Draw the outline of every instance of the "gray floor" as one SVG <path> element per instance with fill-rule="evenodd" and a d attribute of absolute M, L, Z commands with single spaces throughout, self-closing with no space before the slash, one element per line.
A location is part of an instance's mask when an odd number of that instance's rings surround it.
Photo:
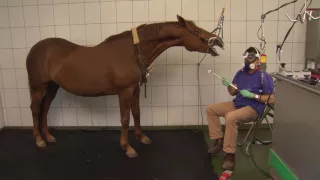
<path fill-rule="evenodd" d="M 231 180 L 264 180 L 268 179 L 254 166 L 250 156 L 249 158 L 245 153 L 245 147 L 243 146 L 242 148 L 238 147 L 236 154 L 236 163 Z M 258 145 L 254 144 L 252 150 L 254 158 L 258 166 L 265 171 L 268 172 L 268 164 L 269 150 L 272 145 Z M 212 163 L 214 167 L 213 171 L 220 175 L 223 171 L 222 166 L 224 154 L 220 154 L 222 155 L 212 157 Z M 271 134 L 270 130 L 266 129 L 261 129 L 257 132 L 257 136 L 262 140 L 271 140 Z M 239 130 L 239 141 L 243 140 L 243 139 L 246 134 L 248 130 Z M 208 132 L 204 131 L 205 136 L 208 141 Z"/>

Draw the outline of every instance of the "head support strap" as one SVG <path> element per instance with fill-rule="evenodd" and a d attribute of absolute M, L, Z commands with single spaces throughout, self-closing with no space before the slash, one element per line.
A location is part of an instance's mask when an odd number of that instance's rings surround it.
<path fill-rule="evenodd" d="M 253 46 L 252 46 L 247 49 L 246 50 L 243 55 L 243 56 L 244 59 L 248 58 L 249 55 L 248 50 L 252 48 L 254 48 L 256 52 L 255 55 L 254 53 L 255 58 L 259 58 L 260 60 L 260 55 L 258 49 Z"/>
<path fill-rule="evenodd" d="M 140 42 L 139 37 L 137 32 L 137 28 L 132 28 L 132 30 L 133 40 L 135 45 L 139 43 Z"/>

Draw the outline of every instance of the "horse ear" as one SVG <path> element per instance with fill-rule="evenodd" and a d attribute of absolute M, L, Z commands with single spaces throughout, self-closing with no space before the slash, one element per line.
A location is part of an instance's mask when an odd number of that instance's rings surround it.
<path fill-rule="evenodd" d="M 184 26 L 186 25 L 186 22 L 184 18 L 177 14 L 177 18 L 179 23 Z"/>

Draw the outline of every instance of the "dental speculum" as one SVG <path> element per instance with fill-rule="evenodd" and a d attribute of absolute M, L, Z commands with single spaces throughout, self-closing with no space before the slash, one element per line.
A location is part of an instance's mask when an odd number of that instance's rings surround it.
<path fill-rule="evenodd" d="M 214 73 L 210 70 L 208 70 L 208 73 L 213 75 L 220 79 L 221 80 L 223 80 L 223 78 L 222 78 L 218 75 Z M 230 86 L 237 90 L 238 90 L 238 88 L 232 84 L 230 84 Z"/>

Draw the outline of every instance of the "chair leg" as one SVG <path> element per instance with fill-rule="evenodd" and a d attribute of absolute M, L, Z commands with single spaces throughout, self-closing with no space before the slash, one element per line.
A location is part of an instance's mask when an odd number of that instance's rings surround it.
<path fill-rule="evenodd" d="M 251 140 L 249 144 L 247 144 L 246 151 L 245 151 L 247 156 L 250 156 L 251 155 L 249 151 L 250 148 L 252 144 L 253 135 L 251 138 Z"/>
<path fill-rule="evenodd" d="M 256 124 L 261 122 L 258 121 L 254 123 L 252 127 L 252 132 L 250 138 L 249 143 L 247 143 L 246 150 L 246 152 L 245 150 L 247 156 L 250 156 L 251 155 L 249 150 L 250 150 L 251 147 L 255 140 L 254 132 L 257 131 L 257 128 L 255 127 L 259 126 Z"/>
<path fill-rule="evenodd" d="M 260 144 L 259 140 L 258 140 L 254 134 L 258 129 L 259 125 L 262 123 L 263 119 L 266 119 L 268 125 L 272 133 L 272 128 L 269 121 L 266 116 L 265 112 L 270 110 L 267 110 L 265 109 L 263 116 L 255 122 L 253 123 L 248 132 L 243 142 L 242 143 L 238 143 L 238 146 L 244 146 L 242 145 L 247 144 L 245 152 L 247 156 L 251 156 L 250 149 L 253 143 L 257 143 L 256 142 Z M 270 142 L 266 142 L 261 142 L 261 144 L 270 144 Z M 250 135 L 250 139 L 251 140 L 247 141 L 249 137 Z"/>
<path fill-rule="evenodd" d="M 268 119 L 267 118 L 266 116 L 265 118 L 271 132 L 273 132 L 273 128 L 272 128 L 270 123 Z"/>
<path fill-rule="evenodd" d="M 238 147 L 239 145 L 240 147 L 244 145 L 245 144 L 247 144 L 247 142 L 246 142 L 255 124 L 256 123 L 253 123 L 250 128 L 247 134 L 246 135 L 246 136 L 243 141 L 242 143 L 238 143 Z"/>

